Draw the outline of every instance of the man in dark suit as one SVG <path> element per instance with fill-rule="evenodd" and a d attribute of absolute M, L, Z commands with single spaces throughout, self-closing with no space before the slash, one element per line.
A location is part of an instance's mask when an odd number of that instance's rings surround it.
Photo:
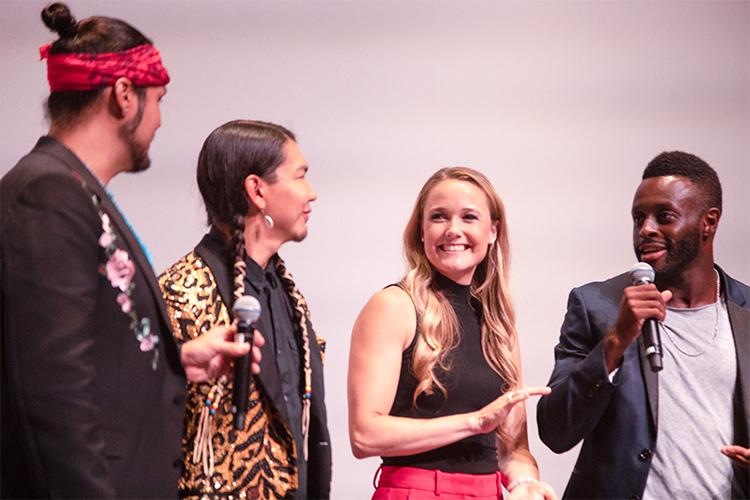
<path fill-rule="evenodd" d="M 60 39 L 41 50 L 47 60 L 51 94 L 47 104 L 51 125 L 49 133 L 0 182 L 1 217 L 0 222 L 2 313 L 2 497 L 176 497 L 180 463 L 179 442 L 182 430 L 186 379 L 202 381 L 228 369 L 229 357 L 247 353 L 248 347 L 232 343 L 233 328 L 215 328 L 203 342 L 187 342 L 179 349 L 172 336 L 159 288 L 144 248 L 104 188 L 115 174 L 148 168 L 148 148 L 160 123 L 159 102 L 169 78 L 151 41 L 123 21 L 97 16 L 76 23 L 66 5 L 52 4 L 43 11 L 44 23 L 60 34 Z"/>
<path fill-rule="evenodd" d="M 713 262 L 713 241 L 722 211 L 721 186 L 715 171 L 697 156 L 677 151 L 658 155 L 646 168 L 632 205 L 634 250 L 638 259 L 651 265 L 656 273 L 655 284 L 631 286 L 627 274 L 572 290 L 559 342 L 555 349 L 555 366 L 549 383 L 553 392 L 538 403 L 538 422 L 541 440 L 559 454 L 584 441 L 564 498 L 747 498 L 750 493 L 747 465 L 750 418 L 750 287 L 732 278 Z M 641 331 L 646 318 L 659 320 L 664 354 L 663 371 L 653 372 L 649 364 Z"/>

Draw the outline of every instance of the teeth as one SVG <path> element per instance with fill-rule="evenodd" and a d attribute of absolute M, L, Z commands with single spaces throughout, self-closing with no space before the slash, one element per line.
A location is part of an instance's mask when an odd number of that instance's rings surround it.
<path fill-rule="evenodd" d="M 459 245 L 453 244 L 455 245 L 443 245 L 443 249 L 446 251 L 460 251 L 465 249 L 467 245 Z"/>

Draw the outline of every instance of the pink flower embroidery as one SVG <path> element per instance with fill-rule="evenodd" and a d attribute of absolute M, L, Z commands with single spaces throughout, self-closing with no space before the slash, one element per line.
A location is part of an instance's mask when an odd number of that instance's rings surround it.
<path fill-rule="evenodd" d="M 107 214 L 101 214 L 102 228 L 103 231 L 98 241 L 100 246 L 106 249 L 113 244 L 115 238 L 112 230 L 110 220 Z"/>
<path fill-rule="evenodd" d="M 144 352 L 147 352 L 153 350 L 155 337 L 154 335 L 150 335 L 146 337 L 140 342 L 140 350 Z"/>
<path fill-rule="evenodd" d="M 102 233 L 98 240 L 99 245 L 103 248 L 107 263 L 99 265 L 98 269 L 101 274 L 106 276 L 114 289 L 119 290 L 116 300 L 122 312 L 130 318 L 130 328 L 135 335 L 141 351 L 146 352 L 154 351 L 151 366 L 156 371 L 160 352 L 155 347 L 160 341 L 159 337 L 151 332 L 150 319 L 146 317 L 142 317 L 138 314 L 136 301 L 132 298 L 136 285 L 133 281 L 135 266 L 127 251 L 117 248 L 117 237 L 112 228 L 110 217 L 103 210 L 100 204 L 99 197 L 91 192 L 91 199 L 100 217 L 102 226 Z M 91 191 L 84 180 L 79 176 L 74 173 L 86 191 Z"/>
<path fill-rule="evenodd" d="M 112 285 L 114 287 L 124 291 L 128 290 L 135 271 L 134 263 L 130 260 L 127 252 L 118 248 L 111 255 L 106 265 L 107 277 Z"/>
<path fill-rule="evenodd" d="M 122 312 L 127 314 L 131 311 L 132 307 L 132 302 L 128 296 L 124 293 L 119 293 L 117 297 L 117 301 L 121 308 Z"/>
<path fill-rule="evenodd" d="M 103 232 L 100 238 L 99 239 L 99 245 L 104 248 L 108 247 L 112 244 L 113 240 L 111 234 L 107 232 Z"/>
<path fill-rule="evenodd" d="M 108 233 L 112 232 L 111 227 L 111 225 L 109 217 L 106 213 L 102 213 L 101 216 L 102 225 L 103 231 Z"/>
<path fill-rule="evenodd" d="M 150 321 L 148 318 L 142 318 L 140 322 L 136 336 L 137 339 L 140 343 L 140 349 L 144 352 L 152 351 L 155 345 L 159 343 L 159 338 L 151 332 Z"/>

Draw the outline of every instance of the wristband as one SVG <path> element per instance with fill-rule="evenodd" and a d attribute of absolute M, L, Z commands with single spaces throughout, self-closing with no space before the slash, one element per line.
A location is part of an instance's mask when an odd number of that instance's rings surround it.
<path fill-rule="evenodd" d="M 510 492 L 518 486 L 524 484 L 534 484 L 539 482 L 536 478 L 529 476 L 520 476 L 514 480 L 508 485 L 507 490 Z"/>

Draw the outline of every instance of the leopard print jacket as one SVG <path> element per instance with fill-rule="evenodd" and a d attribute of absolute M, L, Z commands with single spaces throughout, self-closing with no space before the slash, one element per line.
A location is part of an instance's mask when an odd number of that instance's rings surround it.
<path fill-rule="evenodd" d="M 180 496 L 191 498 L 257 498 L 272 499 L 284 497 L 289 490 L 297 488 L 296 455 L 294 439 L 259 386 L 250 387 L 250 404 L 246 419 L 246 428 L 239 432 L 232 430 L 231 396 L 232 390 L 231 380 L 226 383 L 220 405 L 212 419 L 212 442 L 215 465 L 212 476 L 206 477 L 201 462 L 193 463 L 193 449 L 201 413 L 209 391 L 215 381 L 208 383 L 189 383 L 186 404 L 185 426 L 181 446 L 183 466 L 178 486 Z M 218 325 L 228 324 L 230 319 L 227 307 L 220 296 L 214 275 L 198 254 L 192 252 L 181 259 L 163 273 L 159 280 L 165 300 L 173 332 L 179 343 L 190 340 Z"/>

